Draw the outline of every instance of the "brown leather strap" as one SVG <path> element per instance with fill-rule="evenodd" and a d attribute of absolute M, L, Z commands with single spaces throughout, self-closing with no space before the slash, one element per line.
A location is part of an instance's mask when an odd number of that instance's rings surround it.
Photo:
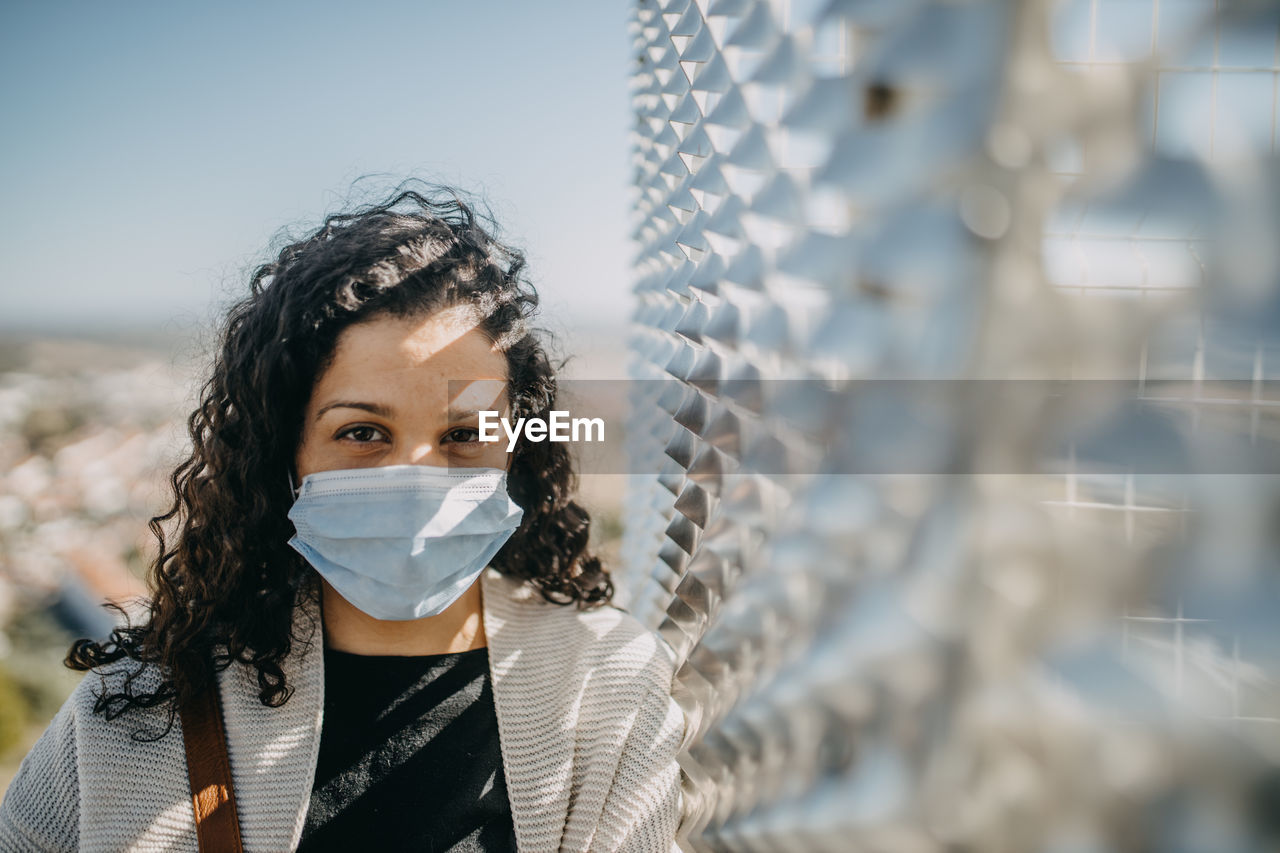
<path fill-rule="evenodd" d="M 181 722 L 185 743 L 189 779 L 200 853 L 243 853 L 216 677 L 213 685 L 199 696 L 190 707 L 180 707 Z"/>

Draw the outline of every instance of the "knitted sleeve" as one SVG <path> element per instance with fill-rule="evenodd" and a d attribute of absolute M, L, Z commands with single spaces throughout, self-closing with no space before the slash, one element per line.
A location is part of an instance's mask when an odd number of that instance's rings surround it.
<path fill-rule="evenodd" d="M 11 853 L 70 853 L 79 847 L 79 800 L 76 746 L 75 703 L 69 698 L 22 762 L 0 805 L 0 850 Z"/>
<path fill-rule="evenodd" d="M 651 685 L 639 706 L 626 739 L 613 782 L 606 797 L 599 826 L 591 847 L 593 853 L 662 853 L 678 850 L 675 841 L 681 817 L 681 774 L 676 758 L 683 737 L 685 722 L 682 710 L 670 695 L 672 667 L 667 655 L 656 656 L 645 674 Z"/>

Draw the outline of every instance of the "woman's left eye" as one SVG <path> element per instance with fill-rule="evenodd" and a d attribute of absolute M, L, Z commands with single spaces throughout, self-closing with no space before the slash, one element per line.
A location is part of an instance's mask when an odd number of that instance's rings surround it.
<path fill-rule="evenodd" d="M 478 441 L 478 430 L 471 428 L 455 428 L 445 434 L 446 441 L 450 443 L 468 443 Z"/>

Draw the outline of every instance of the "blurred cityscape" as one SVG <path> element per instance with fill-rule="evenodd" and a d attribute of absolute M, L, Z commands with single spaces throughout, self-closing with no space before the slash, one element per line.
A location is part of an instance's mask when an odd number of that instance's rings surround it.
<path fill-rule="evenodd" d="M 164 480 L 182 447 L 181 423 L 189 388 L 182 359 L 192 357 L 180 342 L 159 334 L 106 337 L 39 336 L 10 332 L 0 336 L 0 786 L 6 785 L 24 754 L 81 676 L 60 664 L 73 638 L 105 638 L 120 614 L 101 605 L 115 602 L 137 615 L 146 563 L 154 551 L 146 522 L 165 504 Z"/>

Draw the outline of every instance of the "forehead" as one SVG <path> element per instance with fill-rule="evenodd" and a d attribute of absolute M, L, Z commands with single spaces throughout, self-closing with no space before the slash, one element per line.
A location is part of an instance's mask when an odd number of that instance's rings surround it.
<path fill-rule="evenodd" d="M 506 379 L 506 357 L 477 326 L 472 312 L 460 309 L 447 309 L 428 316 L 411 318 L 379 317 L 350 326 L 340 334 L 331 362 L 317 383 L 317 398 L 331 391 L 371 391 L 386 386 L 414 393 L 445 392 L 449 380 Z"/>

